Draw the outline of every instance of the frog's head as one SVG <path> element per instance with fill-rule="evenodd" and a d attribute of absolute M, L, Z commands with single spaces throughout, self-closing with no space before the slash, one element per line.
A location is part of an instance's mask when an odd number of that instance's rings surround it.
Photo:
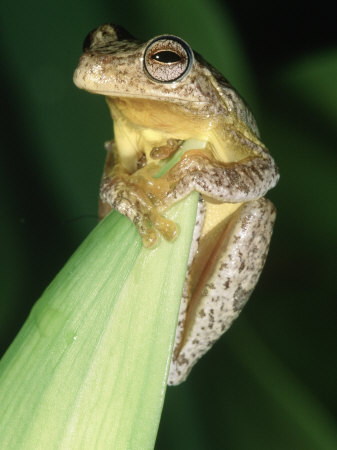
<path fill-rule="evenodd" d="M 74 81 L 77 86 L 90 92 L 105 95 L 111 97 L 127 97 L 156 100 L 183 104 L 192 103 L 215 104 L 214 99 L 219 96 L 212 70 L 190 47 L 186 42 L 177 36 L 169 35 L 158 36 L 145 43 L 138 41 L 120 26 L 105 24 L 90 33 L 84 41 L 83 53 L 74 75 Z"/>

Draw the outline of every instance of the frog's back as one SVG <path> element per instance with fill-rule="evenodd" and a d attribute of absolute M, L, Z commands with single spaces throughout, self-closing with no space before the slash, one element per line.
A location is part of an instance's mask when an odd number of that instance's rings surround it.
<path fill-rule="evenodd" d="M 256 136 L 260 136 L 256 121 L 250 109 L 245 101 L 227 79 L 216 69 L 209 63 L 198 53 L 194 51 L 194 55 L 196 60 L 206 68 L 209 70 L 214 81 L 213 85 L 217 90 L 220 96 L 226 99 L 226 103 L 231 109 L 231 111 L 235 113 L 239 120 L 245 123 L 248 127 Z"/>

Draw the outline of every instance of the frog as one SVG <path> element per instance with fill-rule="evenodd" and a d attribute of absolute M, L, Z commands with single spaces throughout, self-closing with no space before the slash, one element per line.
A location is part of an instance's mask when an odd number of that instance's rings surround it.
<path fill-rule="evenodd" d="M 262 142 L 254 116 L 241 96 L 225 77 L 212 66 L 183 39 L 173 34 L 162 34 L 144 42 L 135 38 L 120 25 L 104 24 L 88 34 L 83 45 L 83 52 L 74 74 L 74 83 L 80 89 L 105 96 L 113 120 L 114 140 L 106 143 L 107 157 L 100 188 L 99 217 L 103 218 L 112 208 L 126 216 L 136 225 L 145 247 L 154 248 L 162 238 L 172 242 L 179 233 L 177 225 L 165 217 L 166 210 L 196 190 L 199 194 L 198 207 L 180 308 L 167 384 L 178 385 L 186 379 L 193 366 L 229 328 L 242 310 L 257 283 L 266 259 L 276 215 L 275 206 L 264 196 L 279 180 L 278 168 L 268 149 Z M 194 139 L 205 144 L 185 152 L 164 175 L 156 177 L 160 165 L 177 155 L 182 143 Z"/>

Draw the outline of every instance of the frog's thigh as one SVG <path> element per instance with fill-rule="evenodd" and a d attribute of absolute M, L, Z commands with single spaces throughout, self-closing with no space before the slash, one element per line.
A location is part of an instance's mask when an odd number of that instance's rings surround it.
<path fill-rule="evenodd" d="M 236 211 L 224 231 L 216 251 L 214 267 L 211 274 L 205 283 L 197 285 L 188 307 L 184 334 L 182 342 L 177 349 L 172 361 L 169 375 L 168 384 L 174 385 L 184 381 L 194 364 L 230 326 L 243 308 L 257 282 L 265 261 L 268 250 L 275 217 L 275 209 L 272 203 L 265 198 L 261 198 L 244 204 Z"/>

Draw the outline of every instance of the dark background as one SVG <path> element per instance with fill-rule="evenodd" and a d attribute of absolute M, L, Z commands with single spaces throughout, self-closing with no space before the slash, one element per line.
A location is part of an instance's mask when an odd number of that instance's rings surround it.
<path fill-rule="evenodd" d="M 294 62 L 298 59 L 326 49 L 336 49 L 337 39 L 337 32 L 333 6 L 329 0 L 324 0 L 318 3 L 301 0 L 289 1 L 275 1 L 271 3 L 263 2 L 249 2 L 245 0 L 229 0 L 222 3 L 228 7 L 243 40 L 246 51 L 246 56 L 260 78 L 269 77 L 284 66 Z"/>
<path fill-rule="evenodd" d="M 336 413 L 336 228 L 337 46 L 336 19 L 331 2 L 323 1 L 313 6 L 303 1 L 286 2 L 210 1 L 201 0 L 192 2 L 108 1 L 12 2 L 2 1 L 0 21 L 1 88 L 1 169 L 1 341 L 4 351 L 19 329 L 36 299 L 96 223 L 97 192 L 104 159 L 103 142 L 111 137 L 111 122 L 103 99 L 77 90 L 72 83 L 72 74 L 81 51 L 81 44 L 88 31 L 105 22 L 121 23 L 133 34 L 143 39 L 167 32 L 180 35 L 233 82 L 251 106 L 256 116 L 263 138 L 280 167 L 281 182 L 269 196 L 277 206 L 278 216 L 270 253 L 261 280 L 243 314 L 223 339 L 203 358 L 183 385 L 168 389 L 156 448 L 161 449 L 337 449 L 336 430 L 333 417 Z"/>

